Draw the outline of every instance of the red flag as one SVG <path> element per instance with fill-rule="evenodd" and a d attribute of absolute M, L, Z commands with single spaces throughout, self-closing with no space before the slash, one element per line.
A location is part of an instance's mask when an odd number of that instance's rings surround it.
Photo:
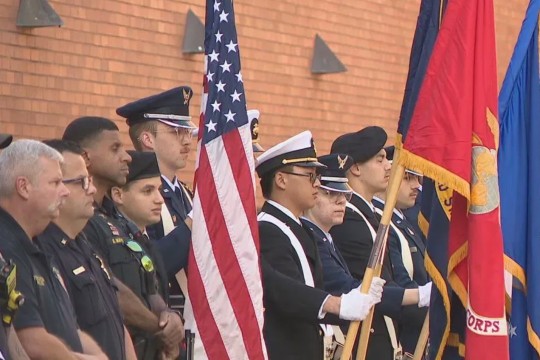
<path fill-rule="evenodd" d="M 448 278 L 453 290 L 459 297 L 467 311 L 465 359 L 508 359 L 508 345 L 505 304 L 503 250 L 501 230 L 499 220 L 499 195 L 496 151 L 498 142 L 496 57 L 495 46 L 493 0 L 451 0 L 448 4 L 416 105 L 399 161 L 406 167 L 421 171 L 427 176 L 454 189 L 448 248 Z"/>

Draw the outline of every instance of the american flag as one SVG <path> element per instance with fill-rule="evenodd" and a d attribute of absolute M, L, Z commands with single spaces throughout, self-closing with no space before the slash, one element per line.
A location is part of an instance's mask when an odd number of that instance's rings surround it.
<path fill-rule="evenodd" d="M 232 0 L 206 1 L 205 52 L 205 71 L 198 140 L 193 213 L 192 244 L 189 259 L 188 285 L 190 305 L 193 317 L 187 310 L 186 327 L 196 333 L 196 359 L 267 359 L 266 350 L 262 334 L 263 320 L 262 286 L 260 273 L 258 225 L 256 215 L 254 165 L 250 127 L 248 121 Z"/>

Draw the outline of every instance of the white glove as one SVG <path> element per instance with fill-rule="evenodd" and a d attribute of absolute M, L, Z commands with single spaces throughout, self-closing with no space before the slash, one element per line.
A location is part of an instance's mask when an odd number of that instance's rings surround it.
<path fill-rule="evenodd" d="M 349 293 L 341 295 L 341 302 L 339 314 L 339 318 L 345 320 L 360 321 L 366 318 L 372 305 L 378 302 L 372 295 L 368 294 L 363 294 L 357 289 L 352 289 Z"/>
<path fill-rule="evenodd" d="M 384 279 L 377 277 L 373 277 L 369 291 L 369 293 L 377 302 L 375 303 L 379 303 L 381 300 L 383 292 L 383 287 L 386 281 Z"/>
<path fill-rule="evenodd" d="M 418 307 L 425 307 L 429 306 L 430 302 L 431 290 L 432 286 L 432 282 L 429 282 L 426 284 L 418 287 L 419 294 L 419 298 Z"/>

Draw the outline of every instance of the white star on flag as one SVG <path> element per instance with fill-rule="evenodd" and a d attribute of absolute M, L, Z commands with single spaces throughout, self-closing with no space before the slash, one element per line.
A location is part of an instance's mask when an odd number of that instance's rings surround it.
<path fill-rule="evenodd" d="M 227 12 L 226 14 L 224 10 L 220 13 L 219 18 L 220 16 L 220 22 L 228 22 L 227 17 L 229 15 Z"/>
<path fill-rule="evenodd" d="M 225 83 L 222 83 L 221 79 L 216 85 L 216 86 L 218 90 L 218 92 L 223 91 L 224 93 L 225 89 Z"/>
<path fill-rule="evenodd" d="M 222 39 L 223 34 L 218 31 L 215 35 L 216 36 L 216 40 L 217 44 L 219 42 L 221 42 L 221 37 Z"/>
<path fill-rule="evenodd" d="M 236 48 L 237 44 L 233 43 L 232 39 L 226 46 L 228 48 L 228 52 L 234 51 L 235 52 L 236 52 Z"/>
<path fill-rule="evenodd" d="M 239 93 L 235 90 L 233 94 L 230 95 L 232 99 L 232 102 L 239 101 L 240 101 L 240 95 L 242 95 L 242 93 Z"/>
<path fill-rule="evenodd" d="M 227 62 L 227 60 L 225 60 L 225 62 L 221 65 L 220 66 L 221 68 L 222 66 L 223 72 L 230 72 L 230 67 L 232 64 Z"/>
<path fill-rule="evenodd" d="M 207 127 L 209 132 L 212 131 L 216 131 L 216 127 L 217 123 L 214 123 L 211 119 L 206 126 Z"/>
<path fill-rule="evenodd" d="M 219 2 L 215 1 L 214 4 L 214 11 L 219 11 L 219 6 L 222 4 Z"/>
<path fill-rule="evenodd" d="M 224 114 L 227 119 L 227 122 L 232 121 L 234 121 L 234 117 L 236 114 L 237 113 L 232 113 L 231 109 L 230 111 L 229 109 L 228 113 Z"/>
<path fill-rule="evenodd" d="M 218 61 L 219 53 L 216 53 L 215 49 L 214 51 L 213 49 L 212 53 L 208 54 L 208 55 L 210 58 L 211 63 L 212 61 L 216 61 L 216 62 Z"/>
<path fill-rule="evenodd" d="M 238 72 L 238 73 L 234 75 L 237 77 L 237 81 L 240 82 L 244 83 L 243 82 L 243 80 L 241 72 Z"/>
<path fill-rule="evenodd" d="M 221 103 L 218 103 L 216 99 L 211 105 L 213 108 L 214 113 L 216 111 L 220 111 L 220 109 Z"/>

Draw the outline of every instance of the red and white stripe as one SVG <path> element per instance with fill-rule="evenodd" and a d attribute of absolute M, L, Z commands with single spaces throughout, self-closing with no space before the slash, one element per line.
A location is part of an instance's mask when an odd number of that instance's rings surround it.
<path fill-rule="evenodd" d="M 248 124 L 215 139 L 205 145 L 201 145 L 204 128 L 204 114 L 207 98 L 207 84 L 205 76 L 201 116 L 201 129 L 199 133 L 195 181 L 195 194 L 193 208 L 192 247 L 189 255 L 188 276 L 189 302 L 186 306 L 186 328 L 196 332 L 196 348 L 195 359 L 230 359 L 234 360 L 267 358 L 262 332 L 263 318 L 262 286 L 260 273 L 258 225 L 256 216 L 254 164 L 250 128 Z"/>

